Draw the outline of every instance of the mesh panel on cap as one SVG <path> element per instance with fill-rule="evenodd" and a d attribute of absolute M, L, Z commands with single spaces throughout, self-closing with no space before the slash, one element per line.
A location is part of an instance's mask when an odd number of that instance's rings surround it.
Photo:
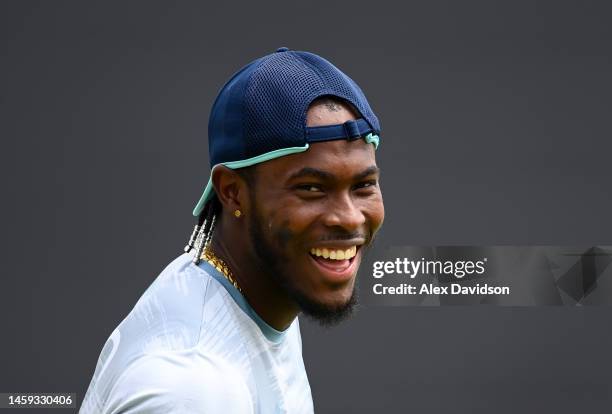
<path fill-rule="evenodd" d="M 306 52 L 300 54 L 302 59 L 313 66 L 327 85 L 332 88 L 335 92 L 334 94 L 344 98 L 352 103 L 373 128 L 379 132 L 380 128 L 378 120 L 371 109 L 362 91 L 356 83 L 329 62 L 319 56 Z"/>
<path fill-rule="evenodd" d="M 249 144 L 247 157 L 278 149 L 279 143 L 283 147 L 304 145 L 305 139 L 306 110 L 313 99 L 323 95 L 334 95 L 345 99 L 354 105 L 361 114 L 375 129 L 379 130 L 378 121 L 367 104 L 362 92 L 352 80 L 340 72 L 327 61 L 311 53 L 286 51 L 269 55 L 252 74 L 245 92 L 245 106 L 244 131 Z"/>
<path fill-rule="evenodd" d="M 274 53 L 261 64 L 251 77 L 245 96 L 246 116 L 244 130 L 251 147 L 252 154 L 266 152 L 275 149 L 274 145 L 280 142 L 288 140 L 295 141 L 294 146 L 304 145 L 304 103 L 314 91 L 325 87 L 313 71 L 303 62 L 295 57 L 292 52 Z"/>

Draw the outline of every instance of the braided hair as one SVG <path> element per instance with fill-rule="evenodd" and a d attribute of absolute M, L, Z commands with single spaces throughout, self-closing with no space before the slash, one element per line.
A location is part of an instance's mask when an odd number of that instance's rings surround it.
<path fill-rule="evenodd" d="M 200 215 L 187 244 L 184 249 L 184 252 L 187 253 L 195 248 L 194 263 L 197 264 L 200 262 L 200 257 L 202 253 L 209 245 L 212 239 L 215 222 L 220 219 L 222 209 L 222 205 L 215 192 L 213 192 L 212 196 L 206 203 Z M 246 182 L 248 186 L 252 188 L 255 183 L 255 166 L 251 166 L 233 170 Z"/>
<path fill-rule="evenodd" d="M 199 263 L 202 252 L 211 243 L 215 222 L 221 211 L 221 204 L 215 193 L 212 197 L 209 201 L 208 200 L 198 218 L 197 224 L 195 226 L 188 242 L 184 249 L 185 253 L 187 253 L 193 249 L 195 249 L 195 254 L 193 260 L 195 264 Z"/>

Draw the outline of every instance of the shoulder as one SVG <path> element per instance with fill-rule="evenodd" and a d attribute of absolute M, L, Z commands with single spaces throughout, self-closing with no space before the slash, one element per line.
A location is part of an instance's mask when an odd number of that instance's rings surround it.
<path fill-rule="evenodd" d="M 84 407 L 91 407 L 91 411 L 84 408 L 84 412 L 99 412 L 101 406 L 105 406 L 111 394 L 118 395 L 115 391 L 120 391 L 122 386 L 117 388 L 118 381 L 127 381 L 128 385 L 138 385 L 129 379 L 134 377 L 134 372 L 148 371 L 157 371 L 151 378 L 142 378 L 143 381 L 162 380 L 166 371 L 184 375 L 190 364 L 174 365 L 170 363 L 172 354 L 184 355 L 198 345 L 206 302 L 220 289 L 210 275 L 193 264 L 190 255 L 184 254 L 173 261 L 166 267 L 141 297 L 131 311 L 113 332 L 106 342 L 100 354 L 96 368 L 83 403 Z M 209 364 L 208 372 L 221 365 Z M 157 366 L 163 366 L 158 371 Z"/>
<path fill-rule="evenodd" d="M 211 277 L 193 264 L 190 255 L 183 254 L 168 265 L 145 292 L 138 301 L 132 310 L 119 326 L 123 339 L 146 352 L 161 348 L 182 349 L 192 347 L 195 343 L 201 328 L 203 310 L 207 293 L 211 289 L 215 289 Z"/>
<path fill-rule="evenodd" d="M 184 412 L 213 413 L 222 412 L 230 414 L 235 413 L 252 413 L 253 407 L 250 392 L 239 371 L 234 367 L 225 361 L 203 355 L 193 350 L 183 352 L 149 354 L 131 364 L 116 381 L 103 410 L 104 413 L 127 413 L 136 412 L 159 413 Z"/>

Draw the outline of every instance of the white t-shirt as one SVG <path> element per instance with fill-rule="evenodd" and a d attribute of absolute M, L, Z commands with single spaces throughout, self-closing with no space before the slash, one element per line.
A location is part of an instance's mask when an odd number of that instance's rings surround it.
<path fill-rule="evenodd" d="M 193 253 L 181 255 L 168 266 L 146 291 L 129 314 L 112 333 L 101 352 L 94 374 L 80 410 L 80 414 L 141 413 L 251 413 L 256 414 L 295 413 L 313 413 L 311 392 L 303 362 L 300 332 L 297 318 L 284 332 L 277 331 L 260 318 L 241 295 L 219 272 L 205 261 L 196 266 L 192 262 Z"/>

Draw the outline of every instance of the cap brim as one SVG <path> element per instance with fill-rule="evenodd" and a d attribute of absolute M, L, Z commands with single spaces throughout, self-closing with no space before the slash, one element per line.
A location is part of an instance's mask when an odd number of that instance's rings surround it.
<path fill-rule="evenodd" d="M 203 193 L 196 205 L 192 213 L 196 217 L 200 215 L 206 203 L 212 196 L 213 192 L 213 188 L 211 180 L 212 176 L 212 170 L 211 172 L 211 176 L 208 181 Z"/>
<path fill-rule="evenodd" d="M 307 142 L 303 147 L 292 147 L 275 150 L 244 160 L 233 161 L 216 164 L 211 171 L 210 177 L 202 195 L 192 213 L 196 217 L 200 215 L 203 210 L 206 203 L 214 194 L 214 189 L 211 181 L 213 172 L 216 167 L 220 165 L 223 165 L 231 169 L 236 169 L 250 166 L 276 158 L 292 154 L 306 151 L 310 146 Z"/>
<path fill-rule="evenodd" d="M 236 169 L 250 166 L 273 159 L 288 155 L 306 151 L 309 147 L 309 143 L 307 143 L 301 147 L 292 147 L 275 150 L 244 160 L 233 161 L 217 164 L 213 167 L 208 181 L 203 193 L 192 212 L 193 216 L 199 216 L 203 210 L 205 205 L 214 194 L 214 188 L 212 184 L 212 174 L 215 168 L 219 165 L 223 165 L 231 169 Z M 379 143 L 379 136 L 371 133 L 368 133 L 364 138 L 367 143 L 372 143 L 377 150 Z"/>

